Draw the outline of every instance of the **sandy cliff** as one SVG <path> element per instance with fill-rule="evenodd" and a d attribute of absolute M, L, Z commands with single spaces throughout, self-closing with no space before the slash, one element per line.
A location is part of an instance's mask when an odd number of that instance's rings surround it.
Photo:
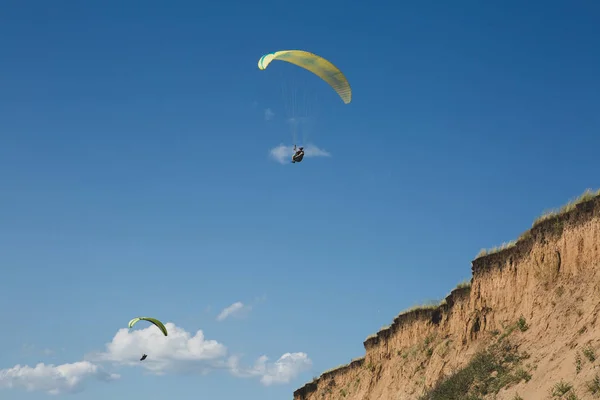
<path fill-rule="evenodd" d="M 347 365 L 327 372 L 294 392 L 294 400 L 473 399 L 587 399 L 600 398 L 600 362 L 596 358 L 600 343 L 600 334 L 597 319 L 600 307 L 600 197 L 588 194 L 576 203 L 538 221 L 514 243 L 479 257 L 472 262 L 471 284 L 455 289 L 439 306 L 420 308 L 402 313 L 395 318 L 391 326 L 365 339 L 365 356 Z"/>

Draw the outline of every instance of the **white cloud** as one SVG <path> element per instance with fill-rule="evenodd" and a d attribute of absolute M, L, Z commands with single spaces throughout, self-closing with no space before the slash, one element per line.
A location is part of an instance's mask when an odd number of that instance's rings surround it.
<path fill-rule="evenodd" d="M 247 314 L 252 308 L 250 305 L 245 305 L 241 302 L 238 301 L 229 306 L 222 310 L 220 314 L 216 317 L 218 321 L 222 321 L 230 317 L 236 316 L 240 317 Z"/>
<path fill-rule="evenodd" d="M 34 367 L 17 365 L 11 368 L 0 370 L 0 388 L 21 388 L 30 391 L 44 391 L 50 394 L 73 393 L 81 390 L 85 381 L 92 379 L 100 380 L 106 382 L 118 379 L 120 376 L 116 374 L 110 374 L 106 372 L 99 366 L 86 361 L 82 361 L 70 364 L 55 365 L 40 363 Z"/>
<path fill-rule="evenodd" d="M 111 362 L 120 365 L 140 367 L 154 374 L 161 374 L 172 373 L 183 374 L 198 373 L 205 374 L 215 370 L 227 370 L 236 377 L 260 377 L 261 382 L 266 385 L 287 383 L 313 364 L 305 353 L 286 353 L 274 363 L 268 363 L 267 356 L 260 356 L 253 367 L 243 369 L 239 364 L 239 356 L 233 355 L 227 358 L 227 350 L 226 346 L 214 340 L 206 340 L 203 333 L 200 329 L 194 335 L 171 323 L 164 324 L 170 334 L 166 337 L 154 326 L 139 330 L 122 329 L 117 332 L 110 343 L 106 345 L 107 352 L 91 355 L 91 360 Z M 142 354 L 148 354 L 148 358 L 142 362 L 138 360 Z"/>
<path fill-rule="evenodd" d="M 263 385 L 286 384 L 311 367 L 312 362 L 305 353 L 286 353 L 274 362 L 270 362 L 267 356 L 263 355 L 250 367 L 240 367 L 240 355 L 229 355 L 226 346 L 215 340 L 206 339 L 201 329 L 193 334 L 171 323 L 166 324 L 169 335 L 165 337 L 155 326 L 134 330 L 120 329 L 106 346 L 105 351 L 91 354 L 83 361 L 59 365 L 48 365 L 41 363 L 33 367 L 17 365 L 11 368 L 0 370 L 0 389 L 14 389 L 19 388 L 31 391 L 43 391 L 50 394 L 73 393 L 83 389 L 86 381 L 97 380 L 108 382 L 119 379 L 120 375 L 106 372 L 101 366 L 103 362 L 115 366 L 142 368 L 152 374 L 206 374 L 216 370 L 228 371 L 233 376 L 243 378 L 258 378 Z M 139 360 L 142 354 L 148 354 L 147 360 Z"/>
<path fill-rule="evenodd" d="M 306 353 L 300 352 L 294 353 L 286 353 L 279 358 L 275 363 L 268 363 L 268 357 L 264 355 L 258 358 L 253 367 L 247 368 L 241 368 L 239 365 L 239 358 L 234 356 L 229 359 L 228 364 L 233 375 L 240 377 L 252 377 L 261 376 L 260 380 L 266 387 L 275 384 L 283 384 L 288 383 L 302 373 L 308 370 L 312 367 L 312 362 Z"/>
<path fill-rule="evenodd" d="M 262 373 L 261 381 L 264 385 L 269 386 L 275 384 L 279 384 L 288 383 L 295 378 L 301 373 L 310 369 L 312 365 L 312 361 L 308 357 L 307 353 L 297 352 L 295 353 L 286 353 L 279 358 L 276 362 L 271 364 L 267 363 L 268 359 L 265 355 L 259 360 L 258 365 L 260 365 Z"/>
<path fill-rule="evenodd" d="M 264 117 L 266 121 L 268 121 L 274 118 L 275 114 L 270 108 L 266 108 L 264 112 Z"/>
<path fill-rule="evenodd" d="M 141 366 L 150 371 L 161 374 L 172 371 L 192 370 L 196 369 L 200 370 L 211 367 L 211 361 L 222 359 L 227 353 L 227 348 L 215 340 L 206 340 L 202 330 L 198 330 L 194 335 L 171 323 L 165 324 L 169 334 L 165 337 L 159 329 L 152 325 L 144 329 L 136 330 L 121 329 L 116 333 L 111 342 L 106 345 L 106 352 L 91 355 L 91 359 L 95 361 L 106 361 L 122 365 Z M 138 361 L 142 354 L 149 354 L 148 358 L 142 362 Z"/>
<path fill-rule="evenodd" d="M 332 155 L 331 154 L 323 149 L 321 149 L 316 146 L 309 144 L 304 149 L 305 153 L 305 157 L 329 157 Z"/>
<path fill-rule="evenodd" d="M 280 145 L 270 150 L 270 156 L 277 161 L 282 164 L 291 162 L 291 158 L 294 153 L 293 146 L 286 146 L 280 143 Z M 332 155 L 330 153 L 311 144 L 304 146 L 305 158 L 318 157 L 329 157 Z"/>

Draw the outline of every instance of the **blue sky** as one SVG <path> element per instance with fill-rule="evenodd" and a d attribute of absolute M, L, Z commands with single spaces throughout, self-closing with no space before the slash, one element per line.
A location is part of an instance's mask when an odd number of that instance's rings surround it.
<path fill-rule="evenodd" d="M 559 206 L 588 187 L 599 188 L 600 71 L 600 4 L 589 2 L 457 2 L 436 1 L 372 3 L 339 1 L 267 2 L 118 1 L 54 2 L 5 0 L 0 18 L 0 320 L 0 391 L 4 400 L 43 400 L 55 389 L 80 399 L 133 398 L 240 398 L 268 400 L 292 397 L 291 392 L 322 371 L 364 354 L 362 341 L 407 307 L 444 296 L 459 282 L 470 277 L 470 262 L 479 250 L 516 238 L 543 210 Z M 326 84 L 300 75 L 317 98 L 310 142 L 330 156 L 306 158 L 301 164 L 278 163 L 268 154 L 275 146 L 293 144 L 284 119 L 280 77 L 296 73 L 291 65 L 274 65 L 260 72 L 256 63 L 267 52 L 298 47 L 327 57 L 344 71 L 353 88 L 353 102 L 346 106 Z M 131 335 L 117 332 L 137 315 L 151 315 L 171 324 L 173 335 L 167 342 L 142 325 Z M 243 313 L 218 320 L 221 310 L 241 301 Z M 141 364 L 136 358 L 148 347 L 149 359 Z M 57 379 L 56 370 L 72 380 Z M 267 108 L 275 115 L 265 121 Z"/>

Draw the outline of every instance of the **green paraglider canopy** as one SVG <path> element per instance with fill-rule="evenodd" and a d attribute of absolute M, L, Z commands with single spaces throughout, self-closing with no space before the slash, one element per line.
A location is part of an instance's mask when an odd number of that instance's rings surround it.
<path fill-rule="evenodd" d="M 168 333 L 166 328 L 162 322 L 157 319 L 148 317 L 136 317 L 138 318 L 133 318 L 129 323 L 128 325 L 130 329 L 138 322 L 142 320 L 149 321 L 160 329 L 164 335 L 164 336 L 168 336 Z"/>

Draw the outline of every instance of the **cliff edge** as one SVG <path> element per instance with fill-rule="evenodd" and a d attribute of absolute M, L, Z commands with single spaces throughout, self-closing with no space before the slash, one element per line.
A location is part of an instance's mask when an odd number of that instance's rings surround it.
<path fill-rule="evenodd" d="M 439 305 L 414 309 L 399 314 L 390 326 L 364 340 L 365 356 L 346 365 L 326 372 L 294 392 L 294 400 L 361 400 L 508 399 L 512 400 L 565 399 L 571 400 L 600 398 L 600 362 L 596 358 L 600 343 L 600 334 L 596 325 L 600 305 L 600 194 L 588 191 L 578 199 L 559 210 L 541 217 L 518 240 L 491 251 L 483 251 L 472 263 L 472 278 L 470 283 L 457 287 Z"/>

